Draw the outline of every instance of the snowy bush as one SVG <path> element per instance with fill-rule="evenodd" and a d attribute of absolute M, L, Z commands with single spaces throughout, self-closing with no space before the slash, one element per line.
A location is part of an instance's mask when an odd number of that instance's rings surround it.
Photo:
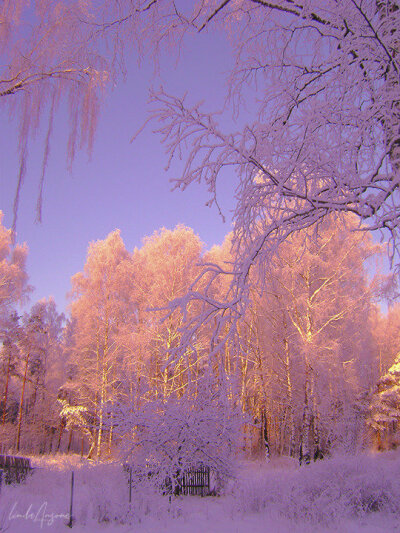
<path fill-rule="evenodd" d="M 179 476 L 188 469 L 203 466 L 210 467 L 217 475 L 219 481 L 232 475 L 243 420 L 240 414 L 215 394 L 198 399 L 194 402 L 184 398 L 169 398 L 165 400 L 155 400 L 146 404 L 139 409 L 128 409 L 116 414 L 115 432 L 119 432 L 123 437 L 120 449 L 122 458 L 132 464 L 135 483 L 149 483 L 163 490 L 167 484 L 171 483 L 173 492 L 179 482 Z"/>
<path fill-rule="evenodd" d="M 400 513 L 400 456 L 396 454 L 386 454 L 385 456 L 369 455 L 338 457 L 313 464 L 308 467 L 278 468 L 267 467 L 259 468 L 255 471 L 248 471 L 242 475 L 233 491 L 238 512 L 253 513 L 263 512 L 277 515 L 299 522 L 307 521 L 327 526 L 339 518 L 361 518 L 373 512 Z"/>

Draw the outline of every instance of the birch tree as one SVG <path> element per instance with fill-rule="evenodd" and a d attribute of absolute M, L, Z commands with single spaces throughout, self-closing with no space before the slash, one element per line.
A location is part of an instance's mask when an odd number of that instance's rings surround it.
<path fill-rule="evenodd" d="M 15 449 L 18 453 L 21 447 L 22 425 L 24 417 L 29 412 L 27 397 L 28 387 L 32 384 L 31 375 L 36 373 L 39 379 L 43 370 L 43 361 L 45 354 L 45 346 L 44 337 L 46 334 L 40 314 L 36 313 L 34 308 L 31 313 L 24 316 L 23 325 L 18 343 L 20 352 L 20 369 L 19 376 L 21 380 L 15 443 Z"/>
<path fill-rule="evenodd" d="M 4 0 L 0 6 L 0 108 L 5 116 L 7 112 L 12 115 L 17 127 L 18 168 L 16 172 L 13 230 L 16 225 L 21 188 L 26 177 L 30 142 L 39 132 L 42 124 L 45 129 L 41 170 L 37 174 L 38 189 L 37 204 L 37 219 L 41 221 L 42 205 L 46 169 L 50 153 L 51 141 L 54 124 L 59 106 L 67 104 L 69 116 L 69 133 L 66 150 L 70 166 L 77 149 L 86 146 L 91 148 L 103 88 L 112 73 L 111 62 L 106 69 L 107 59 L 93 46 L 92 31 L 82 20 L 90 16 L 88 12 L 89 4 L 78 0 L 55 2 L 47 0 L 38 0 L 31 2 L 24 0 Z"/>
<path fill-rule="evenodd" d="M 229 168 L 237 174 L 234 226 L 235 267 L 232 272 L 232 291 L 223 302 L 216 303 L 199 318 L 199 324 L 212 313 L 224 320 L 231 308 L 234 316 L 241 316 L 247 296 L 249 271 L 255 266 L 269 261 L 281 243 L 294 232 L 311 226 L 331 213 L 355 213 L 364 227 L 379 231 L 391 242 L 390 255 L 397 262 L 399 143 L 399 7 L 395 0 L 291 1 L 237 0 L 177 3 L 172 0 L 122 0 L 106 2 L 35 2 L 35 23 L 30 23 L 23 0 L 14 3 L 6 2 L 1 7 L 4 63 L 2 100 L 21 113 L 20 158 L 16 202 L 26 169 L 27 140 L 36 127 L 42 112 L 50 108 L 43 167 L 47 162 L 54 110 L 65 97 L 70 96 L 71 132 L 67 149 L 72 159 L 79 142 L 91 144 L 101 89 L 108 81 L 115 82 L 125 71 L 124 55 L 128 50 L 162 60 L 162 53 L 174 47 L 185 47 L 187 35 L 193 38 L 199 33 L 226 33 L 236 60 L 227 75 L 227 99 L 234 113 L 239 113 L 245 102 L 254 102 L 249 108 L 250 119 L 242 117 L 234 130 L 225 130 L 218 113 L 179 95 L 171 95 L 161 90 L 152 92 L 152 116 L 159 124 L 158 130 L 170 158 L 183 155 L 186 160 L 174 185 L 183 189 L 195 182 L 203 182 L 210 193 L 210 204 L 217 203 L 217 181 L 222 170 Z"/>
<path fill-rule="evenodd" d="M 28 285 L 28 276 L 26 272 L 26 262 L 28 250 L 26 245 L 12 245 L 12 231 L 2 226 L 3 214 L 0 210 L 0 335 L 2 330 L 6 325 L 8 318 L 13 312 L 17 304 L 24 303 L 31 289 Z"/>
<path fill-rule="evenodd" d="M 200 271 L 201 258 L 203 245 L 198 236 L 189 228 L 179 224 L 173 231 L 163 228 L 144 240 L 143 246 L 133 254 L 136 276 L 136 309 L 138 320 L 132 339 L 136 345 L 131 346 L 134 354 L 139 347 L 141 357 L 133 356 L 133 362 L 142 364 L 141 374 L 148 380 L 150 394 L 167 399 L 170 394 L 182 395 L 192 376 L 196 381 L 196 371 L 203 355 L 200 348 L 201 336 L 180 356 L 175 358 L 175 352 L 180 343 L 184 316 L 177 310 L 164 320 L 165 310 L 174 299 L 184 296 Z M 188 316 L 193 316 L 193 309 L 188 309 Z"/>
<path fill-rule="evenodd" d="M 36 352 L 31 358 L 29 368 L 30 391 L 29 402 L 30 426 L 29 424 L 30 446 L 42 453 L 47 450 L 52 449 L 58 420 L 56 405 L 58 390 L 65 378 L 65 362 L 62 357 L 62 332 L 65 319 L 63 314 L 58 313 L 54 300 L 50 297 L 49 299 L 43 299 L 35 303 L 31 310 L 30 315 L 36 317 L 41 333 L 37 338 L 37 347 Z"/>
<path fill-rule="evenodd" d="M 199 32 L 224 32 L 230 41 L 236 61 L 228 74 L 227 99 L 238 114 L 245 102 L 252 102 L 249 121 L 242 118 L 232 130 L 225 130 L 220 114 L 185 97 L 152 90 L 152 115 L 170 160 L 176 156 L 185 158 L 180 177 L 175 182 L 176 187 L 184 189 L 194 182 L 202 182 L 210 193 L 210 205 L 218 202 L 217 185 L 219 176 L 226 168 L 236 172 L 236 204 L 234 213 L 233 264 L 229 272 L 217 266 L 207 267 L 205 276 L 219 277 L 227 274 L 230 284 L 217 300 L 212 283 L 196 279 L 185 298 L 179 297 L 174 304 L 183 312 L 195 301 L 199 312 L 197 322 L 191 318 L 181 337 L 182 355 L 201 329 L 215 323 L 216 331 L 210 350 L 218 354 L 224 341 L 231 340 L 251 301 L 251 279 L 269 269 L 282 243 L 333 214 L 354 213 L 359 224 L 354 230 L 376 230 L 390 243 L 389 252 L 394 264 L 398 263 L 399 177 L 400 144 L 399 129 L 399 56 L 400 10 L 396 0 L 322 0 L 293 1 L 236 0 L 178 3 L 171 0 L 122 0 L 106 2 L 36 2 L 37 16 L 28 33 L 23 1 L 2 3 L 1 10 L 3 43 L 2 102 L 21 113 L 16 206 L 26 167 L 29 137 L 35 130 L 42 112 L 47 110 L 49 116 L 42 169 L 46 169 L 54 112 L 65 96 L 70 95 L 71 133 L 67 151 L 72 159 L 78 145 L 93 139 L 98 100 L 106 80 L 114 81 L 124 70 L 123 52 L 137 50 L 141 57 L 148 52 L 156 58 L 171 45 L 185 46 L 185 35 L 195 36 Z M 314 338 L 318 329 L 307 326 L 307 307 L 302 306 L 305 315 L 291 323 L 301 339 Z"/>
<path fill-rule="evenodd" d="M 238 323 L 240 342 L 233 357 L 240 363 L 236 366 L 241 384 L 241 402 L 247 412 L 251 412 L 255 419 L 268 422 L 268 440 L 274 452 L 297 455 L 301 446 L 301 458 L 304 463 L 326 451 L 331 446 L 344 445 L 352 449 L 359 444 L 364 421 L 356 412 L 358 397 L 369 390 L 378 377 L 378 359 L 373 338 L 373 323 L 376 313 L 369 281 L 365 272 L 364 261 L 380 254 L 380 247 L 372 243 L 368 235 L 353 231 L 358 222 L 352 217 L 339 221 L 332 217 L 320 224 L 317 231 L 305 230 L 287 240 L 280 248 L 279 253 L 268 269 L 261 269 L 250 278 L 250 299 L 245 315 Z"/>
<path fill-rule="evenodd" d="M 218 176 L 224 168 L 236 169 L 238 177 L 236 209 L 234 215 L 234 246 L 235 264 L 232 270 L 232 290 L 222 302 L 213 303 L 209 300 L 199 321 L 213 314 L 226 321 L 230 309 L 233 317 L 243 314 L 242 305 L 249 297 L 249 275 L 252 269 L 269 263 L 283 242 L 295 232 L 313 225 L 332 213 L 354 213 L 365 228 L 381 231 L 391 244 L 391 257 L 396 261 L 399 205 L 397 192 L 399 130 L 398 101 L 399 97 L 398 74 L 399 10 L 396 2 L 352 1 L 265 2 L 245 0 L 237 2 L 203 2 L 190 20 L 201 32 L 218 27 L 231 32 L 236 62 L 229 76 L 229 94 L 238 108 L 252 98 L 258 98 L 258 106 L 252 107 L 253 120 L 237 131 L 226 131 L 215 115 L 176 96 L 161 92 L 153 94 L 155 116 L 160 122 L 159 130 L 171 158 L 187 146 L 187 162 L 176 186 L 184 188 L 196 181 L 203 181 L 211 192 L 211 202 L 215 200 Z"/>
<path fill-rule="evenodd" d="M 8 402 L 12 378 L 16 377 L 19 357 L 18 341 L 20 328 L 19 319 L 20 317 L 14 312 L 10 317 L 6 326 L 3 331 L 2 347 L 0 353 L 1 368 L 4 379 L 4 386 L 1 405 L 2 409 L 2 426 L 7 422 L 7 416 Z"/>
<path fill-rule="evenodd" d="M 104 439 L 108 435 L 108 450 L 112 440 L 112 422 L 105 425 L 109 405 L 118 397 L 118 391 L 122 385 L 121 376 L 124 358 L 127 352 L 118 335 L 123 323 L 131 317 L 131 291 L 134 281 L 131 276 L 131 258 L 125 247 L 118 230 L 108 234 L 106 239 L 92 243 L 89 247 L 87 259 L 83 272 L 76 274 L 72 279 L 72 291 L 71 316 L 75 324 L 72 337 L 71 378 L 63 388 L 63 394 L 70 405 L 86 407 L 91 415 L 92 425 L 96 432 L 96 438 L 89 453 L 96 452 L 96 457 L 100 458 L 103 449 Z"/>
<path fill-rule="evenodd" d="M 2 393 L 1 405 L 2 409 L 2 424 L 5 424 L 10 396 L 11 385 L 18 373 L 18 364 L 20 356 L 18 345 L 20 329 L 19 318 L 15 307 L 26 302 L 31 288 L 28 284 L 28 276 L 26 270 L 26 262 L 28 250 L 26 245 L 12 245 L 12 231 L 2 226 L 3 214 L 0 210 L 0 341 L 1 345 L 0 358 L 3 372 L 1 373 Z"/>
<path fill-rule="evenodd" d="M 371 227 L 387 231 L 395 248 L 397 224 L 396 179 L 398 171 L 398 76 L 399 8 L 394 0 L 292 1 L 238 0 L 176 3 L 171 0 L 122 0 L 107 2 L 35 2 L 35 19 L 30 22 L 24 1 L 4 2 L 1 9 L 4 64 L 2 96 L 22 113 L 22 140 L 27 137 L 37 123 L 38 116 L 53 94 L 57 104 L 64 97 L 71 95 L 72 137 L 69 144 L 73 154 L 77 138 L 76 126 L 81 118 L 83 141 L 92 138 L 98 88 L 125 70 L 124 52 L 131 47 L 141 54 L 149 53 L 156 57 L 170 45 L 185 46 L 185 34 L 226 32 L 236 60 L 228 76 L 227 95 L 238 108 L 253 92 L 260 96 L 259 104 L 250 110 L 254 118 L 240 132 L 224 131 L 217 121 L 217 117 L 175 96 L 154 92 L 161 134 L 172 157 L 180 148 L 189 147 L 187 163 L 176 185 L 184 187 L 197 180 L 203 180 L 210 190 L 210 202 L 216 200 L 216 181 L 221 169 L 228 165 L 237 168 L 239 180 L 235 235 L 246 251 L 241 260 L 243 275 L 256 258 L 269 253 L 292 232 L 311 225 L 333 211 L 354 212 Z M 268 208 L 273 214 L 256 239 L 254 231 L 259 212 Z M 31 121 L 27 115 L 34 109 Z"/>

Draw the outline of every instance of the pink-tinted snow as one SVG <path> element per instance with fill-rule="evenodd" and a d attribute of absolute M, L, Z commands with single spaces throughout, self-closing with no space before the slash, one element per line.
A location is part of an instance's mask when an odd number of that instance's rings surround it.
<path fill-rule="evenodd" d="M 89 466 L 78 462 L 61 460 L 53 465 L 43 463 L 23 485 L 3 486 L 0 498 L 0 532 L 27 533 L 67 531 L 71 468 L 75 473 L 74 512 L 75 519 L 72 530 L 78 533 L 170 533 L 286 533 L 342 532 L 351 533 L 360 531 L 371 533 L 400 531 L 400 454 L 394 451 L 379 455 L 367 454 L 349 457 L 339 457 L 301 468 L 292 460 L 272 460 L 270 464 L 242 463 L 238 466 L 236 477 L 228 481 L 221 497 L 177 497 L 172 499 L 156 494 L 147 486 L 134 488 L 132 502 L 129 506 L 127 481 L 118 465 Z"/>

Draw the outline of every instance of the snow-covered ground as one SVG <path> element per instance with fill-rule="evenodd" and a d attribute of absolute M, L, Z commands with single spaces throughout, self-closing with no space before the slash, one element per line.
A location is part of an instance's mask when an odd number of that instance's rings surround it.
<path fill-rule="evenodd" d="M 349 457 L 340 456 L 301 468 L 289 460 L 277 459 L 266 465 L 258 463 L 241 463 L 237 470 L 237 475 L 227 483 L 220 497 L 176 497 L 170 501 L 168 497 L 155 494 L 145 485 L 132 491 L 132 504 L 128 503 L 128 484 L 121 467 L 117 465 L 90 465 L 77 459 L 61 457 L 52 461 L 45 459 L 35 461 L 38 467 L 23 485 L 3 486 L 0 496 L 0 532 L 27 533 L 68 531 L 67 525 L 69 512 L 71 471 L 74 470 L 75 485 L 73 511 L 74 521 L 72 530 L 78 533 L 167 533 L 203 533 L 207 532 L 252 533 L 358 532 L 400 532 L 400 452 L 387 452 L 383 454 L 367 454 Z"/>

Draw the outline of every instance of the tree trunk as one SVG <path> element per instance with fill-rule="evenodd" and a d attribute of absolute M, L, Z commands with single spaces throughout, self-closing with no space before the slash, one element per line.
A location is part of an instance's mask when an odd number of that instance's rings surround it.
<path fill-rule="evenodd" d="M 317 405 L 315 393 L 314 380 L 314 375 L 312 375 L 312 389 L 313 411 L 312 423 L 313 433 L 314 454 L 313 457 L 314 461 L 321 459 L 323 459 L 323 453 L 321 447 L 320 441 L 319 420 L 319 411 Z"/>
<path fill-rule="evenodd" d="M 90 448 L 87 455 L 87 459 L 91 459 L 92 458 L 92 454 L 95 447 L 95 442 L 94 440 L 91 444 Z"/>
<path fill-rule="evenodd" d="M 103 385 L 102 387 L 101 394 L 101 398 L 99 410 L 99 425 L 97 439 L 97 457 L 98 461 L 100 459 L 101 451 L 102 440 L 103 422 L 103 408 L 104 394 Z"/>
<path fill-rule="evenodd" d="M 269 462 L 270 460 L 270 449 L 268 435 L 268 423 L 266 414 L 265 409 L 262 413 L 262 435 L 264 452 L 264 456 L 265 462 Z"/>
<path fill-rule="evenodd" d="M 241 357 L 241 406 L 243 414 L 246 410 L 246 382 L 247 378 L 248 362 L 248 358 L 246 357 Z"/>
<path fill-rule="evenodd" d="M 285 359 L 286 380 L 287 386 L 287 406 L 286 424 L 289 428 L 289 456 L 294 458 L 295 452 L 295 431 L 293 409 L 293 393 L 291 376 L 290 369 L 290 365 L 289 344 L 286 335 L 285 336 L 284 341 Z M 284 321 L 284 327 L 286 331 L 286 321 Z"/>
<path fill-rule="evenodd" d="M 59 451 L 60 449 L 61 442 L 62 436 L 65 426 L 65 421 L 61 419 L 59 432 L 57 446 L 56 451 Z"/>
<path fill-rule="evenodd" d="M 37 398 L 37 393 L 39 386 L 39 382 L 40 376 L 39 371 L 36 380 L 36 382 L 34 388 L 33 397 L 31 407 L 34 410 L 36 404 Z"/>
<path fill-rule="evenodd" d="M 300 452 L 299 461 L 300 465 L 305 464 L 309 464 L 311 456 L 310 451 L 309 435 L 310 433 L 311 418 L 310 405 L 309 406 L 310 397 L 309 399 L 310 394 L 309 387 L 310 389 L 308 371 L 307 369 L 307 373 L 305 387 L 305 396 L 303 413 L 302 432 L 301 437 Z"/>
<path fill-rule="evenodd" d="M 17 429 L 16 444 L 15 446 L 17 453 L 20 449 L 20 443 L 21 431 L 22 421 L 23 405 L 25 392 L 27 373 L 30 353 L 29 355 L 29 351 L 26 357 L 24 373 L 21 391 L 19 408 L 18 415 Z"/>
<path fill-rule="evenodd" d="M 109 429 L 108 447 L 108 454 L 110 457 L 111 453 L 112 444 L 113 434 L 113 422 L 111 422 L 110 431 Z"/>
<path fill-rule="evenodd" d="M 99 461 L 101 454 L 101 450 L 103 433 L 104 415 L 104 407 L 106 399 L 107 372 L 106 356 L 108 348 L 108 327 L 106 327 L 105 342 L 102 357 L 102 364 L 101 387 L 100 405 L 99 412 L 99 425 L 97 439 L 97 458 Z"/>
<path fill-rule="evenodd" d="M 319 421 L 319 413 L 315 411 L 314 410 L 314 414 L 312 422 L 313 426 L 313 433 L 314 449 L 314 453 L 313 457 L 314 461 L 318 460 L 323 459 L 324 455 L 320 444 Z"/>
<path fill-rule="evenodd" d="M 9 380 L 10 376 L 11 358 L 11 350 L 10 348 L 7 364 L 7 369 L 6 380 L 3 399 L 3 409 L 2 424 L 4 425 L 6 421 L 6 413 L 8 394 Z"/>
<path fill-rule="evenodd" d="M 70 428 L 69 437 L 67 451 L 67 453 L 69 453 L 71 448 L 73 434 L 73 430 L 71 429 Z"/>

